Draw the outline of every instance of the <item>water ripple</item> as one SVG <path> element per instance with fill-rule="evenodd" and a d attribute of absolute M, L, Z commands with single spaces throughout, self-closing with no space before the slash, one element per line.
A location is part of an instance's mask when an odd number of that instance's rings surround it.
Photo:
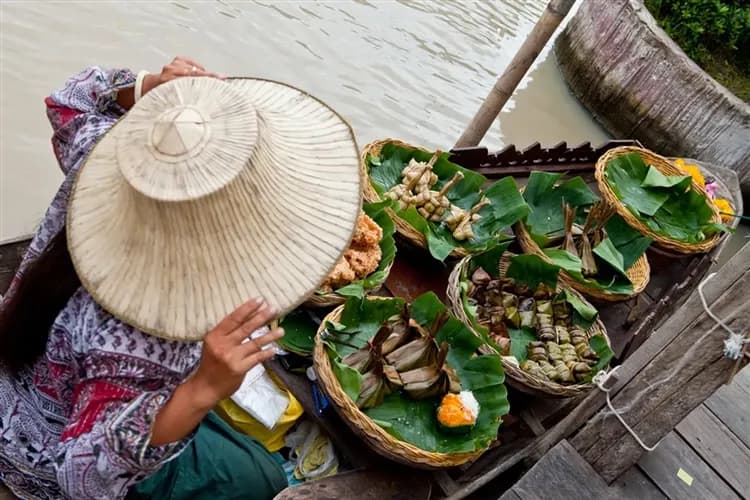
<path fill-rule="evenodd" d="M 0 239 L 27 231 L 55 191 L 59 178 L 49 146 L 49 127 L 42 109 L 42 99 L 70 75 L 89 64 L 156 70 L 175 55 L 191 56 L 213 70 L 229 75 L 266 77 L 302 87 L 332 105 L 352 123 L 361 144 L 383 137 L 393 137 L 429 147 L 450 148 L 543 10 L 548 0 L 396 0 L 260 1 L 248 2 L 179 0 L 170 2 L 139 2 L 137 9 L 124 2 L 44 2 L 0 2 L 0 120 L 0 163 L 2 178 L 0 195 Z M 494 149 L 510 138 L 524 145 L 536 138 L 566 139 L 597 138 L 601 134 L 567 92 L 551 59 L 541 63 L 533 78 L 528 78 L 501 115 L 502 127 L 494 126 L 484 142 Z"/>

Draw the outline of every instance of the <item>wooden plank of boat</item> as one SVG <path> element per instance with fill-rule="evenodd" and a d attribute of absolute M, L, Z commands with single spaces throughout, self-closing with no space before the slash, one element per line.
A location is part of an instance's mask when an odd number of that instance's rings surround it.
<path fill-rule="evenodd" d="M 639 466 L 669 499 L 699 499 L 720 498 L 724 500 L 738 499 L 740 498 L 727 483 L 700 458 L 680 436 L 673 432 L 663 439 L 655 450 L 643 456 L 639 462 Z"/>
<path fill-rule="evenodd" d="M 517 482 L 511 489 L 520 500 L 567 500 L 575 498 L 611 498 L 608 486 L 568 442 L 563 440 L 554 447 Z"/>
<path fill-rule="evenodd" d="M 750 449 L 750 368 L 745 368 L 734 377 L 731 384 L 721 388 L 705 402 L 706 407 L 729 429 Z"/>
<path fill-rule="evenodd" d="M 718 474 L 738 492 L 750 492 L 750 449 L 709 410 L 704 404 L 697 408 L 678 424 L 676 430 L 679 436 Z M 734 413 L 742 415 L 739 405 L 745 402 L 738 401 Z"/>
<path fill-rule="evenodd" d="M 276 496 L 274 500 L 310 500 L 333 499 L 382 500 L 429 500 L 432 489 L 430 481 L 424 475 L 410 471 L 406 474 L 391 471 L 371 470 L 359 470 L 346 472 L 333 476 L 287 488 Z"/>

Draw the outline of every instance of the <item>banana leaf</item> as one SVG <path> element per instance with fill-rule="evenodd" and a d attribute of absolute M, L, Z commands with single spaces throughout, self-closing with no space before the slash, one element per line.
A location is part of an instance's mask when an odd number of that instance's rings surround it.
<path fill-rule="evenodd" d="M 284 328 L 285 333 L 283 337 L 276 342 L 283 348 L 290 352 L 303 356 L 310 356 L 314 347 L 314 340 L 317 330 L 317 325 L 314 319 L 305 311 L 301 309 L 293 311 L 280 320 L 279 326 Z"/>
<path fill-rule="evenodd" d="M 647 249 L 654 240 L 649 237 L 645 236 L 636 230 L 632 228 L 618 215 L 613 215 L 605 225 L 607 236 L 615 247 L 623 257 L 623 268 L 627 271 L 635 262 Z"/>
<path fill-rule="evenodd" d="M 557 286 L 558 278 L 560 267 L 545 261 L 540 256 L 529 254 L 523 254 L 512 257 L 506 273 L 506 277 L 513 278 L 515 282 L 526 284 L 533 290 L 540 284 L 544 284 L 553 289 Z"/>
<path fill-rule="evenodd" d="M 541 237 L 562 232 L 564 228 L 564 219 L 562 209 L 563 200 L 572 207 L 582 207 L 591 205 L 600 199 L 586 184 L 580 176 L 561 182 L 562 174 L 533 171 L 524 190 L 523 196 L 531 210 L 524 223 L 531 234 Z"/>
<path fill-rule="evenodd" d="M 584 381 L 590 382 L 594 375 L 607 367 L 613 358 L 614 354 L 607 341 L 602 335 L 594 335 L 589 340 L 589 345 L 592 351 L 596 353 L 599 359 L 596 365 L 592 367 L 591 375 L 585 378 Z M 528 353 L 527 348 L 528 344 L 537 339 L 524 335 L 511 336 L 511 352 L 520 364 L 528 358 Z"/>
<path fill-rule="evenodd" d="M 582 178 L 577 177 L 561 182 L 562 175 L 533 171 L 523 195 L 532 210 L 524 222 L 531 236 L 548 256 L 556 255 L 553 263 L 563 268 L 574 279 L 591 287 L 606 292 L 616 294 L 631 294 L 633 290 L 632 284 L 625 273 L 646 250 L 652 241 L 631 228 L 616 214 L 611 217 L 605 226 L 608 234 L 612 231 L 611 237 L 601 242 L 593 251 L 599 273 L 594 276 L 584 277 L 581 271 L 580 259 L 571 255 L 562 255 L 563 250 L 549 247 L 551 238 L 564 235 L 564 220 L 562 210 L 562 200 L 574 207 L 585 208 L 598 201 L 599 197 L 591 191 Z M 575 221 L 582 225 L 585 221 L 586 215 L 583 210 L 579 210 Z"/>
<path fill-rule="evenodd" d="M 508 329 L 510 341 L 510 355 L 519 360 L 526 359 L 527 355 L 527 347 L 529 343 L 537 340 L 537 337 L 533 328 L 526 327 L 516 329 L 512 327 Z"/>
<path fill-rule="evenodd" d="M 641 184 L 644 187 L 661 187 L 668 188 L 676 186 L 683 190 L 689 186 L 692 180 L 691 175 L 685 175 L 671 176 L 662 174 L 659 170 L 652 166 L 649 166 L 645 177 Z"/>
<path fill-rule="evenodd" d="M 559 263 L 547 263 L 539 256 L 527 254 L 511 256 L 506 276 L 525 284 L 534 290 L 541 282 L 553 288 L 557 285 L 557 279 L 560 269 L 575 266 L 575 261 L 570 260 Z M 467 299 L 468 281 L 475 270 L 480 267 L 494 278 L 499 278 L 499 263 L 508 245 L 502 245 L 472 257 L 469 265 L 460 278 L 460 286 L 462 303 L 475 331 L 481 335 L 484 342 L 501 351 L 499 347 L 490 339 L 488 330 L 477 323 L 475 308 L 469 305 Z M 580 300 L 570 300 L 566 299 L 574 312 L 574 321 L 583 327 L 588 329 L 598 313 L 594 307 Z M 580 260 L 565 251 L 565 255 L 577 260 L 577 268 L 580 272 Z"/>
<path fill-rule="evenodd" d="M 367 415 L 396 438 L 414 445 L 424 450 L 442 453 L 472 452 L 486 448 L 496 438 L 501 419 L 509 410 L 502 366 L 499 355 L 475 355 L 481 341 L 462 323 L 451 316 L 435 336 L 438 342 L 448 342 L 450 347 L 447 362 L 458 374 L 463 390 L 471 390 L 481 406 L 477 423 L 467 434 L 457 435 L 443 431 L 437 424 L 436 414 L 440 401 L 436 398 L 421 400 L 412 400 L 399 391 L 389 394 L 379 406 L 366 411 Z M 347 331 L 354 333 L 347 338 L 352 344 L 363 346 L 375 333 L 385 319 L 400 311 L 403 306 L 402 299 L 364 300 L 354 297 L 347 301 L 341 321 Z M 427 293 L 417 298 L 411 305 L 412 317 L 425 327 L 429 327 L 435 318 L 447 310 L 434 293 Z M 343 356 L 339 344 L 327 343 L 329 354 L 334 364 Z M 342 371 L 347 394 L 354 395 L 355 381 L 353 375 Z M 381 303 L 375 308 L 372 303 Z M 341 336 L 346 332 L 336 332 Z"/>
<path fill-rule="evenodd" d="M 597 259 L 597 263 L 599 270 L 596 279 L 585 277 L 582 273 L 582 264 L 580 258 L 571 254 L 564 250 L 556 248 L 543 249 L 543 251 L 553 264 L 560 266 L 567 274 L 576 280 L 593 288 L 615 294 L 631 295 L 633 291 L 633 287 L 632 283 L 626 276 L 602 259 Z M 595 258 L 600 256 L 595 254 Z"/>
<path fill-rule="evenodd" d="M 472 225 L 475 237 L 466 241 L 457 241 L 444 224 L 427 221 L 413 208 L 397 211 L 400 217 L 425 236 L 430 254 L 441 262 L 456 248 L 463 248 L 472 253 L 483 251 L 499 241 L 510 239 L 510 235 L 503 234 L 511 225 L 527 215 L 529 209 L 520 194 L 514 179 L 508 176 L 496 182 L 486 190 L 481 190 L 488 180 L 481 175 L 450 162 L 448 153 L 443 153 L 437 161 L 433 169 L 439 180 L 434 189 L 438 190 L 459 171 L 465 176 L 446 194 L 452 204 L 467 210 L 478 202 L 483 194 L 491 202 L 479 211 L 481 219 Z M 405 148 L 390 143 L 383 146 L 379 156 L 368 155 L 366 162 L 373 188 L 382 196 L 391 188 L 401 182 L 401 174 L 404 168 L 412 158 L 427 162 L 433 154 L 413 148 Z"/>
<path fill-rule="evenodd" d="M 613 159 L 608 164 L 605 174 L 606 181 L 618 198 L 633 214 L 653 231 L 673 240 L 688 243 L 697 243 L 720 231 L 730 231 L 727 227 L 712 221 L 713 213 L 706 196 L 696 191 L 689 182 L 690 176 L 684 179 L 653 173 L 654 168 L 646 165 L 638 153 L 630 153 Z"/>
<path fill-rule="evenodd" d="M 381 260 L 376 270 L 368 276 L 361 280 L 356 281 L 334 291 L 340 295 L 349 296 L 363 297 L 367 291 L 376 290 L 382 286 L 388 276 L 388 268 L 394 261 L 396 253 L 396 247 L 394 237 L 395 229 L 395 225 L 387 213 L 385 209 L 395 205 L 394 201 L 388 200 L 375 203 L 367 203 L 363 205 L 363 211 L 377 224 L 381 227 L 383 234 L 379 245 L 382 253 Z"/>

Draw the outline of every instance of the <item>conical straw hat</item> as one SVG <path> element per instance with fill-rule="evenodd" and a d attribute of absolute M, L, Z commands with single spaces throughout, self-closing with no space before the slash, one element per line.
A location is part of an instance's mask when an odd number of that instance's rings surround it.
<path fill-rule="evenodd" d="M 100 140 L 81 169 L 70 198 L 67 222 L 68 244 L 72 260 L 84 286 L 103 307 L 122 320 L 146 332 L 170 339 L 198 340 L 240 304 L 253 297 L 263 298 L 280 313 L 288 312 L 315 291 L 348 246 L 360 209 L 360 181 L 357 146 L 351 128 L 331 108 L 305 93 L 277 82 L 255 79 L 220 80 L 202 77 L 177 79 L 151 90 Z"/>

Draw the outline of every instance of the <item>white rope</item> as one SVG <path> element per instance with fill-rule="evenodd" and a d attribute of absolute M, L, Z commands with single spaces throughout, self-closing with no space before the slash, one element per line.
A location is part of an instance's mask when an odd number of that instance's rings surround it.
<path fill-rule="evenodd" d="M 612 404 L 610 397 L 610 389 L 605 387 L 605 384 L 611 375 L 615 373 L 619 367 L 619 365 L 608 372 L 603 370 L 598 372 L 593 378 L 592 381 L 599 389 L 605 393 L 607 404 L 610 410 L 641 447 L 645 450 L 650 452 L 656 449 L 659 443 L 658 442 L 653 446 L 647 446 L 623 418 L 618 411 Z"/>
<path fill-rule="evenodd" d="M 698 286 L 698 293 L 703 307 L 707 315 L 711 318 L 728 333 L 728 338 L 724 340 L 724 348 L 723 352 L 725 357 L 734 360 L 738 360 L 742 354 L 744 344 L 750 343 L 750 339 L 745 338 L 744 336 L 734 332 L 723 320 L 712 313 L 708 306 L 707 301 L 704 295 L 703 288 L 706 282 L 716 275 L 716 273 L 710 273 Z"/>

